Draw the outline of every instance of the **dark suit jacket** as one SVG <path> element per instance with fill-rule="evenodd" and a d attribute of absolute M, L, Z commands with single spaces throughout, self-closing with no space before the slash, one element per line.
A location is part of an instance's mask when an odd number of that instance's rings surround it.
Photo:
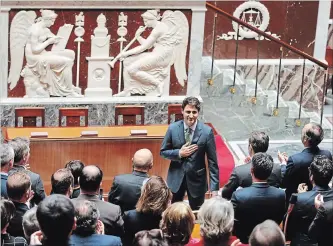
<path fill-rule="evenodd" d="M 7 184 L 8 175 L 1 174 L 1 197 L 8 198 L 7 191 L 6 182 Z"/>
<path fill-rule="evenodd" d="M 333 191 L 328 187 L 321 187 L 315 186 L 312 190 L 304 193 L 297 194 L 297 201 L 292 212 L 290 214 L 288 223 L 287 228 L 288 229 L 287 234 L 287 238 L 292 240 L 291 245 L 303 244 L 310 243 L 315 243 L 309 239 L 308 234 L 308 229 L 310 225 L 315 217 L 317 212 L 314 204 L 314 200 L 318 192 L 324 196 L 324 201 L 328 201 L 333 200 Z"/>
<path fill-rule="evenodd" d="M 16 212 L 14 216 L 11 220 L 8 227 L 7 231 L 11 236 L 18 237 L 25 237 L 23 230 L 22 222 L 25 212 L 29 210 L 29 207 L 25 204 L 23 203 L 13 202 L 15 206 L 16 210 Z"/>
<path fill-rule="evenodd" d="M 45 198 L 45 193 L 43 183 L 41 178 L 40 175 L 29 170 L 27 170 L 22 166 L 18 166 L 16 165 L 9 171 L 9 175 L 10 174 L 17 171 L 22 171 L 26 172 L 29 176 L 31 180 L 31 185 L 32 189 L 34 192 L 35 193 L 33 199 L 31 200 L 31 204 L 36 204 L 36 205 Z"/>
<path fill-rule="evenodd" d="M 286 198 L 288 203 L 290 197 L 292 193 L 297 193 L 297 188 L 300 183 L 306 183 L 310 191 L 312 189 L 312 185 L 309 180 L 309 173 L 308 168 L 313 160 L 315 155 L 323 155 L 327 156 L 332 161 L 332 156 L 330 152 L 326 150 L 322 150 L 317 147 L 314 148 L 306 148 L 300 153 L 293 155 L 288 158 L 287 165 L 281 165 L 282 177 L 282 187 L 286 188 Z"/>
<path fill-rule="evenodd" d="M 111 189 L 108 196 L 108 201 L 114 204 L 119 205 L 122 210 L 122 212 L 130 210 L 135 209 L 136 204 L 141 194 L 141 190 L 143 182 L 149 177 L 147 173 L 143 172 L 133 171 L 132 174 L 126 174 L 115 176 Z"/>
<path fill-rule="evenodd" d="M 251 162 L 235 167 L 232 173 L 227 184 L 223 187 L 222 192 L 222 197 L 227 199 L 230 200 L 233 193 L 234 192 L 235 192 L 238 187 L 242 187 L 243 188 L 248 187 L 252 185 L 252 179 L 250 171 L 252 166 Z M 270 176 L 267 181 L 270 186 L 273 186 L 279 188 L 281 183 L 281 169 L 280 164 L 274 164 L 272 172 Z"/>
<path fill-rule="evenodd" d="M 140 231 L 145 230 L 158 229 L 161 218 L 161 215 L 156 215 L 149 213 L 142 213 L 138 212 L 135 210 L 132 210 L 125 212 L 124 217 L 125 230 L 124 245 L 132 245 L 133 240 L 136 233 Z"/>
<path fill-rule="evenodd" d="M 182 120 L 170 124 L 161 146 L 160 155 L 163 157 L 171 160 L 170 166 L 168 171 L 167 182 L 172 192 L 176 193 L 179 189 L 185 174 L 188 190 L 193 198 L 203 196 L 207 190 L 207 183 L 205 163 L 205 155 L 207 154 L 208 163 L 210 178 L 210 190 L 215 191 L 219 190 L 219 170 L 217 162 L 215 139 L 212 129 L 203 123 L 198 121 L 193 135 L 192 144 L 197 144 L 200 148 L 190 156 L 186 158 L 179 158 L 179 151 L 185 143 L 184 128 L 184 121 Z"/>
<path fill-rule="evenodd" d="M 122 245 L 121 240 L 119 237 L 109 235 L 105 235 L 93 234 L 89 236 L 85 237 L 80 236 L 75 234 L 72 234 L 70 238 L 70 244 L 80 246 L 120 246 Z"/>
<path fill-rule="evenodd" d="M 317 213 L 309 228 L 308 235 L 310 239 L 316 242 L 318 242 L 318 246 L 326 246 L 333 245 L 333 200 L 326 202 L 317 210 Z"/>
<path fill-rule="evenodd" d="M 123 226 L 124 222 L 123 221 L 120 207 L 116 205 L 100 200 L 98 196 L 96 195 L 81 194 L 77 197 L 79 198 L 72 199 L 74 205 L 76 201 L 81 200 L 88 200 L 95 203 L 100 213 L 100 220 L 104 223 L 105 229 L 105 234 L 108 235 L 113 235 L 121 237 L 123 236 L 124 230 Z"/>
<path fill-rule="evenodd" d="M 248 238 L 255 226 L 263 222 L 268 219 L 274 220 L 277 224 L 280 224 L 283 218 L 285 211 L 285 195 L 284 191 L 275 187 L 271 187 L 266 183 L 254 183 L 249 187 L 238 190 L 234 192 L 232 196 L 231 201 L 233 205 L 235 214 L 234 235 L 241 240 L 242 243 L 248 243 Z"/>

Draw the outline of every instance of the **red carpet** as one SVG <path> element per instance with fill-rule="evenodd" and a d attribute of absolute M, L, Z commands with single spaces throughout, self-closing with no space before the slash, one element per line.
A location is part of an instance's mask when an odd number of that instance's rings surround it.
<path fill-rule="evenodd" d="M 235 164 L 233 156 L 224 142 L 221 136 L 219 135 L 215 135 L 216 146 L 219 171 L 220 187 L 224 186 L 227 182 L 233 169 Z"/>

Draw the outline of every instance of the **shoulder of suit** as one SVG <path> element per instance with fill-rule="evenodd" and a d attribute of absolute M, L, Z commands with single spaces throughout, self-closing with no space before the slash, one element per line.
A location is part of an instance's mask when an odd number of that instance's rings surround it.
<path fill-rule="evenodd" d="M 249 172 L 251 168 L 251 162 L 248 163 L 239 165 L 235 167 L 235 171 L 238 175 L 241 171 L 242 172 L 249 170 L 247 171 Z"/>

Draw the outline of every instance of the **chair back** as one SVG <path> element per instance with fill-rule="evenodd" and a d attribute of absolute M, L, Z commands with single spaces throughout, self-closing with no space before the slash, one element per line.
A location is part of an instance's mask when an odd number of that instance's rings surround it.
<path fill-rule="evenodd" d="M 182 109 L 182 105 L 180 104 L 169 104 L 168 107 L 168 124 L 170 124 L 172 119 L 172 115 L 174 115 L 174 122 L 178 121 L 183 119 Z"/>
<path fill-rule="evenodd" d="M 59 127 L 79 127 L 83 125 L 81 125 L 81 117 L 84 117 L 84 127 L 87 127 L 88 125 L 88 108 L 83 108 L 77 107 L 79 108 L 59 108 Z M 62 122 L 62 118 L 65 117 L 65 122 L 63 126 Z"/>
<path fill-rule="evenodd" d="M 115 107 L 115 125 L 119 125 L 119 119 L 118 121 L 119 116 L 122 116 L 123 118 L 123 125 L 137 125 L 137 121 L 136 120 L 138 114 L 140 117 L 141 125 L 144 125 L 144 110 L 145 106 L 137 105 L 118 105 L 116 106 Z"/>
<path fill-rule="evenodd" d="M 44 127 L 45 125 L 45 108 L 43 107 L 25 107 L 23 108 L 15 108 L 15 127 L 19 127 L 18 124 L 19 118 L 21 117 L 23 118 L 23 122 L 22 126 L 25 127 L 37 127 L 37 117 L 41 117 L 41 127 Z"/>

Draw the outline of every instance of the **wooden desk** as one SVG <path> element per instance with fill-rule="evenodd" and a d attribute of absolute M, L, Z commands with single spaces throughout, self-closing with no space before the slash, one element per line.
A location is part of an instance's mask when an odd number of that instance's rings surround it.
<path fill-rule="evenodd" d="M 169 165 L 170 161 L 159 156 L 161 144 L 169 125 L 141 125 L 139 126 L 122 126 L 100 127 L 55 127 L 33 128 L 3 128 L 2 131 L 6 139 L 10 140 L 16 137 L 21 136 L 30 137 L 31 132 L 48 132 L 48 138 L 30 138 L 30 158 L 29 163 L 32 170 L 40 174 L 43 180 L 46 192 L 49 194 L 51 189 L 51 175 L 57 170 L 64 167 L 68 161 L 78 159 L 87 165 L 93 164 L 99 166 L 104 172 L 102 187 L 105 193 L 109 191 L 114 177 L 116 175 L 128 173 L 132 172 L 132 158 L 135 152 L 142 148 L 149 148 L 153 154 L 154 165 L 149 174 L 162 176 L 166 180 Z M 130 129 L 144 129 L 148 131 L 147 136 L 130 136 Z M 81 131 L 98 131 L 98 137 L 81 137 Z M 213 128 L 215 135 L 216 132 L 212 125 L 207 124 Z"/>

